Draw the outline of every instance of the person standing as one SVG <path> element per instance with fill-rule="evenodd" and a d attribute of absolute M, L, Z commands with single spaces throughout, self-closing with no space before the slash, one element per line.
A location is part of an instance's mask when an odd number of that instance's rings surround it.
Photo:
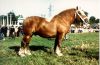
<path fill-rule="evenodd" d="M 3 32 L 3 27 L 0 26 L 0 40 L 5 40 Z"/>
<path fill-rule="evenodd" d="M 4 37 L 7 37 L 7 30 L 8 30 L 7 26 L 4 26 L 3 30 L 4 28 L 4 32 L 2 33 L 4 33 Z"/>
<path fill-rule="evenodd" d="M 17 37 L 18 36 L 17 31 L 18 33 L 18 27 L 16 25 L 15 30 L 15 36 Z"/>
<path fill-rule="evenodd" d="M 16 39 L 15 38 L 15 31 L 14 26 L 11 26 L 10 31 L 9 37 Z"/>

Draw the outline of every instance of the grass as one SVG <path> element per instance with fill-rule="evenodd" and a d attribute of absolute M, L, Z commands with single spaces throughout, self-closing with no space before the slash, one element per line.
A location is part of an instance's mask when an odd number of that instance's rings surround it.
<path fill-rule="evenodd" d="M 54 43 L 54 39 L 50 40 L 45 38 L 42 38 L 38 36 L 33 36 L 32 40 L 30 42 L 30 47 L 32 54 L 32 55 L 24 57 L 21 57 L 17 55 L 16 51 L 18 51 L 22 37 L 16 38 L 15 40 L 13 39 L 6 38 L 6 40 L 4 41 L 0 41 L 0 65 L 99 65 L 99 33 L 84 33 L 80 34 L 69 34 L 69 36 L 68 40 L 64 40 L 62 43 L 62 53 L 65 55 L 61 57 L 56 56 L 53 52 Z"/>

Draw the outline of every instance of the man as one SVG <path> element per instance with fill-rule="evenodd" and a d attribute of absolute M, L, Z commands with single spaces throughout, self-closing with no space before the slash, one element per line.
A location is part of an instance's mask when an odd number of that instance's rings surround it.
<path fill-rule="evenodd" d="M 5 40 L 3 32 L 3 27 L 0 26 L 0 40 Z"/>
<path fill-rule="evenodd" d="M 9 37 L 16 39 L 15 38 L 15 30 L 13 24 L 10 29 L 10 32 Z"/>

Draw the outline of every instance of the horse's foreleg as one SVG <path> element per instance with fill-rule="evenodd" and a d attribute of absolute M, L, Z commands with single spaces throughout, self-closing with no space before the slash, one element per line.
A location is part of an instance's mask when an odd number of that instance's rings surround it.
<path fill-rule="evenodd" d="M 63 55 L 60 50 L 62 40 L 64 36 L 64 33 L 60 33 L 62 34 L 57 34 L 54 47 L 54 51 L 58 56 L 62 56 Z"/>
<path fill-rule="evenodd" d="M 30 51 L 29 50 L 29 42 L 31 38 L 31 36 L 29 35 L 25 35 L 24 34 L 23 39 L 21 43 L 21 47 L 18 53 L 20 56 L 31 55 Z"/>

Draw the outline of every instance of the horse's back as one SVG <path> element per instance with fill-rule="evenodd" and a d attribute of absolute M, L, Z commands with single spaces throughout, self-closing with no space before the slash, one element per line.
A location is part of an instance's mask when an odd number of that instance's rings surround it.
<path fill-rule="evenodd" d="M 30 25 L 28 26 L 35 24 L 36 23 L 40 23 L 43 19 L 44 21 L 44 18 L 36 16 L 31 16 L 29 17 L 28 17 L 24 20 L 23 25 L 28 25 L 26 26 Z"/>
<path fill-rule="evenodd" d="M 47 23 L 46 22 L 45 18 L 37 16 L 31 16 L 29 17 L 28 17 L 24 20 L 23 25 L 23 30 L 26 34 L 26 32 L 28 33 L 31 32 L 29 33 L 36 32 L 42 25 L 43 24 Z"/>

